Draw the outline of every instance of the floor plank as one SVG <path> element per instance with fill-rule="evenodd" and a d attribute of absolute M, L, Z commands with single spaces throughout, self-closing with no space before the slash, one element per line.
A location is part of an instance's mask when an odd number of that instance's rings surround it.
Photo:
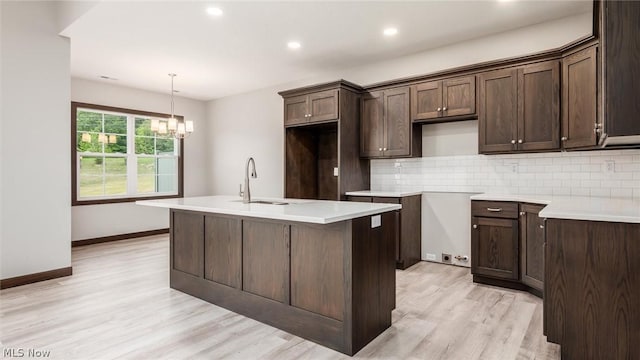
<path fill-rule="evenodd" d="M 347 356 L 182 293 L 168 288 L 168 235 L 149 237 L 73 248 L 73 276 L 0 291 L 0 348 L 49 350 L 53 359 L 344 359 Z M 560 359 L 559 346 L 546 342 L 542 332 L 542 301 L 530 294 L 473 283 L 468 268 L 421 262 L 408 269 L 397 273 L 397 307 L 393 314 L 393 325 L 353 357 L 361 359 Z"/>

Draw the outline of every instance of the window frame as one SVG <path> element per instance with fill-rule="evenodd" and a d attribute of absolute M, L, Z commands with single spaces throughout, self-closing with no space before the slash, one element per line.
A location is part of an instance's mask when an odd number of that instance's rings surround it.
<path fill-rule="evenodd" d="M 173 198 L 182 198 L 184 195 L 184 139 L 178 139 L 178 174 L 177 194 L 173 195 L 145 195 L 118 197 L 99 199 L 80 200 L 78 197 L 78 173 L 77 168 L 78 164 L 77 137 L 77 112 L 78 108 L 84 108 L 93 110 L 113 112 L 131 115 L 136 115 L 148 117 L 165 118 L 171 118 L 170 114 L 152 112 L 123 108 L 94 104 L 78 102 L 71 102 L 71 192 L 72 196 L 71 201 L 71 206 L 106 204 L 132 202 L 139 200 L 166 199 Z M 180 115 L 174 115 L 178 120 L 183 121 L 184 117 Z"/>

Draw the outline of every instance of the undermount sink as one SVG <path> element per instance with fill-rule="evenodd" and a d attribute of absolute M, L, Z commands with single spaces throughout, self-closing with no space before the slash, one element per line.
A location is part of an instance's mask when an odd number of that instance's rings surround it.
<path fill-rule="evenodd" d="M 252 200 L 248 203 L 262 204 L 277 205 L 287 205 L 290 203 L 278 201 L 259 200 Z M 241 202 L 244 200 L 234 200 L 234 202 Z"/>

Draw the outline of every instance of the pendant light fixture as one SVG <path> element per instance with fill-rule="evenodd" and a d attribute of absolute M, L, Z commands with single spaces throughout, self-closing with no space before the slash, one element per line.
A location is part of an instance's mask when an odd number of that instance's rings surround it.
<path fill-rule="evenodd" d="M 175 118 L 174 113 L 174 78 L 177 74 L 172 73 L 168 74 L 171 78 L 171 117 L 166 121 L 162 121 L 158 119 L 151 119 L 151 129 L 154 133 L 164 135 L 169 134 L 177 139 L 183 139 L 189 136 L 194 130 L 194 126 L 193 121 L 186 121 Z"/>

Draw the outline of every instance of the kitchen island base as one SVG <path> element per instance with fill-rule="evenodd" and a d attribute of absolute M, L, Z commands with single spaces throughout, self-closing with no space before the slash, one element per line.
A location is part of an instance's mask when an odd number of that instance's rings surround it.
<path fill-rule="evenodd" d="M 179 210 L 171 209 L 170 287 L 349 355 L 353 355 L 391 325 L 391 312 L 395 307 L 395 258 L 393 233 L 396 229 L 396 213 L 388 212 L 327 224 L 316 224 Z"/>

